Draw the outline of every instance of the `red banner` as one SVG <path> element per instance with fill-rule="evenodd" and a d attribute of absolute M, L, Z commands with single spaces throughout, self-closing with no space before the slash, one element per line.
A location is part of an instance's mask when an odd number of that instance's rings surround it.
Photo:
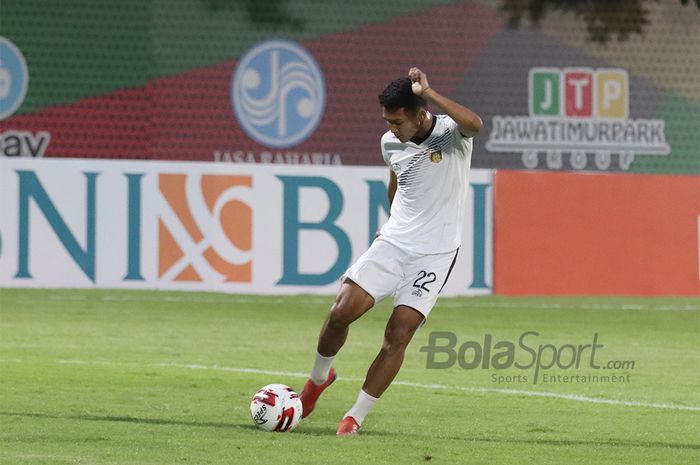
<path fill-rule="evenodd" d="M 522 295 L 700 295 L 700 257 L 698 249 L 700 238 L 700 176 L 684 176 L 557 173 L 498 171 L 495 177 L 495 196 L 494 291 L 499 294 Z"/>

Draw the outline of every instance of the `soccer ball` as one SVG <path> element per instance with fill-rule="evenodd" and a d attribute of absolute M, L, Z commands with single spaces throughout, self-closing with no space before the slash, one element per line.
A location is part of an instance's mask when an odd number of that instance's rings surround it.
<path fill-rule="evenodd" d="M 264 430 L 269 431 L 283 432 L 292 431 L 298 424 L 302 415 L 302 404 L 296 392 L 289 386 L 282 384 L 269 384 L 258 390 L 252 399 L 250 406 L 251 416 L 256 426 Z"/>

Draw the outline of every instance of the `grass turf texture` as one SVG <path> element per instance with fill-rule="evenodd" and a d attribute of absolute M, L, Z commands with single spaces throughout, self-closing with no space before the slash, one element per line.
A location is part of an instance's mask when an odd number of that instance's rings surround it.
<path fill-rule="evenodd" d="M 262 385 L 279 381 L 300 389 L 312 362 L 318 331 L 332 297 L 267 297 L 157 292 L 0 289 L 0 464 L 353 464 L 364 463 L 381 464 L 691 464 L 700 463 L 700 411 L 646 406 L 650 404 L 700 406 L 698 337 L 700 302 L 694 299 L 588 298 L 515 298 L 489 297 L 441 299 L 426 326 L 414 338 L 397 381 L 419 385 L 393 384 L 364 422 L 360 437 L 339 438 L 334 435 L 338 421 L 355 400 L 362 378 L 380 346 L 391 303 L 384 302 L 353 325 L 347 344 L 335 362 L 340 378 L 322 397 L 315 412 L 291 433 L 267 433 L 256 429 L 249 418 L 249 398 Z M 453 331 L 460 344 L 469 340 L 482 341 L 487 333 L 497 340 L 514 341 L 528 329 L 540 332 L 529 344 L 588 344 L 598 332 L 599 353 L 595 361 L 635 360 L 634 369 L 604 373 L 630 375 L 629 383 L 532 384 L 532 370 L 462 369 L 457 363 L 450 369 L 426 370 L 426 353 L 420 351 L 432 331 Z M 645 405 L 612 405 L 555 397 L 541 397 L 502 391 L 510 389 L 637 402 Z M 493 375 L 528 375 L 528 382 L 494 383 Z M 583 365 L 579 370 L 549 370 L 550 374 L 602 374 Z"/>

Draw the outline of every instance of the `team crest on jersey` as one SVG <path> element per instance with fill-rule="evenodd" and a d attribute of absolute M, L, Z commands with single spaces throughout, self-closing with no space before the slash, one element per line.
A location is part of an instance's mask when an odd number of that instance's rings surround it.
<path fill-rule="evenodd" d="M 437 150 L 438 151 L 431 151 L 430 154 L 430 158 L 431 162 L 436 163 L 440 163 L 442 159 L 442 155 L 441 151 Z"/>

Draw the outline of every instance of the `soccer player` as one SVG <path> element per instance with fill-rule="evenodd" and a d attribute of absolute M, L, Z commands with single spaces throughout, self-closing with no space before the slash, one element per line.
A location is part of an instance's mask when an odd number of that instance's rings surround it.
<path fill-rule="evenodd" d="M 417 68 L 411 68 L 407 77 L 393 80 L 379 96 L 383 117 L 390 129 L 381 137 L 381 149 L 384 160 L 390 168 L 388 195 L 391 208 L 389 219 L 367 251 L 347 270 L 336 298 L 322 326 L 317 347 L 317 353 L 310 376 L 301 393 L 304 418 L 312 412 L 320 395 L 336 378 L 333 361 L 346 339 L 350 325 L 385 297 L 394 295 L 394 308 L 387 324 L 382 347 L 367 373 L 365 381 L 354 405 L 345 415 L 337 429 L 337 435 L 352 435 L 358 432 L 366 415 L 394 379 L 402 364 L 406 348 L 415 332 L 427 318 L 456 261 L 467 207 L 468 181 L 472 148 L 472 137 L 483 127 L 480 117 L 464 106 L 440 94 L 430 87 L 426 74 Z M 430 102 L 446 114 L 440 115 L 431 114 L 426 107 Z"/>

